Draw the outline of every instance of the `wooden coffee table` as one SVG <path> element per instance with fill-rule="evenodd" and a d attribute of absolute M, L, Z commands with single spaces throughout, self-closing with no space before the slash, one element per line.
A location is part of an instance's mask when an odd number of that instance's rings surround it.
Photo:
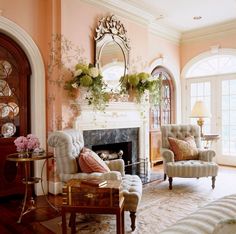
<path fill-rule="evenodd" d="M 77 199 L 76 197 L 77 196 L 71 196 L 68 201 L 67 204 L 63 204 L 61 208 L 62 220 L 62 233 L 65 234 L 67 233 L 66 214 L 67 213 L 71 213 L 69 226 L 71 227 L 71 233 L 76 233 L 76 225 L 75 221 L 76 217 L 76 213 L 89 214 L 112 214 L 116 215 L 117 233 L 118 234 L 123 234 L 125 233 L 124 228 L 124 198 L 122 195 L 119 199 L 119 203 L 117 204 L 109 202 L 107 204 L 97 205 L 97 202 L 93 203 L 93 202 L 86 205 L 84 205 L 81 201 L 81 205 L 78 200 L 75 200 L 73 203 L 73 199 Z M 109 190 L 109 185 L 115 186 L 111 183 L 113 182 L 107 184 L 107 189 L 101 188 L 96 188 L 94 191 L 94 188 L 91 188 L 91 192 L 87 193 L 91 198 L 91 199 L 95 199 L 98 193 L 104 193 L 104 196 L 108 197 L 112 194 Z M 90 188 L 86 187 L 87 191 Z M 77 202 L 78 202 L 78 204 L 74 204 Z M 92 197 L 93 195 L 95 197 L 93 198 Z M 97 194 L 95 191 L 97 190 Z M 83 190 L 83 188 L 80 189 Z M 78 192 L 79 194 L 79 189 Z"/>

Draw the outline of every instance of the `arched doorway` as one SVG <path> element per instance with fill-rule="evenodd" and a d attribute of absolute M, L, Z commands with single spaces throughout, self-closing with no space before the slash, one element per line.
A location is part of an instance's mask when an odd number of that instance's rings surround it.
<path fill-rule="evenodd" d="M 161 103 L 158 107 L 154 107 L 151 111 L 155 112 L 154 124 L 160 125 L 163 124 L 170 124 L 175 122 L 175 111 L 174 88 L 173 79 L 169 71 L 165 67 L 161 66 L 156 66 L 158 67 L 155 67 L 151 74 L 153 75 L 151 76 L 158 77 L 160 74 L 162 78 Z"/>
<path fill-rule="evenodd" d="M 30 76 L 31 82 L 30 86 L 31 92 L 31 103 L 30 107 L 31 111 L 30 115 L 31 119 L 31 132 L 36 135 L 37 135 L 44 149 L 46 146 L 46 109 L 45 100 L 46 96 L 45 89 L 45 70 L 43 60 L 39 50 L 37 46 L 30 36 L 26 33 L 23 29 L 13 22 L 3 17 L 0 17 L 0 31 L 10 37 L 18 43 L 21 47 L 25 53 L 29 61 L 31 69 L 31 78 Z M 35 165 L 35 176 L 40 177 L 41 175 L 41 170 L 43 162 L 36 162 Z M 43 193 L 40 185 L 37 185 L 35 191 L 37 195 L 42 195 Z M 46 183 L 46 180 L 43 181 Z M 46 174 L 43 175 L 46 176 Z"/>
<path fill-rule="evenodd" d="M 184 108 L 183 118 L 185 122 L 189 122 L 196 123 L 196 120 L 189 118 L 193 105 L 198 100 L 203 100 L 211 113 L 211 118 L 205 120 L 203 129 L 203 133 L 218 134 L 220 135 L 220 139 L 215 146 L 215 149 L 217 153 L 217 162 L 226 165 L 236 165 L 236 49 L 221 49 L 219 54 L 204 53 L 194 58 L 187 64 L 183 70 L 182 75 L 185 89 L 183 89 L 183 104 Z"/>
<path fill-rule="evenodd" d="M 174 89 L 173 78 L 171 74 L 168 69 L 167 69 L 163 66 L 156 66 L 151 73 L 153 77 L 157 77 L 161 76 L 162 78 L 161 99 L 161 103 L 157 106 L 152 106 L 150 109 L 150 160 L 152 165 L 161 161 L 162 161 L 161 154 L 160 156 L 161 141 L 161 137 L 160 126 L 163 124 L 168 124 L 175 123 L 175 110 Z"/>
<path fill-rule="evenodd" d="M 21 135 L 25 136 L 31 132 L 30 127 L 31 127 L 30 120 L 30 81 L 31 69 L 26 55 L 17 43 L 9 37 L 4 34 L 0 33 L 0 126 L 1 130 L 0 143 L 0 196 L 3 196 L 23 192 L 24 188 L 20 177 L 24 177 L 24 173 L 20 175 L 21 164 L 18 168 L 15 163 L 10 162 L 6 160 L 8 154 L 15 153 L 15 149 L 14 140 Z"/>

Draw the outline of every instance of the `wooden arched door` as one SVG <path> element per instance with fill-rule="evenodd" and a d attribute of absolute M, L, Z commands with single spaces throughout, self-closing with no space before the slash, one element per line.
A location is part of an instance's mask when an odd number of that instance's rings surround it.
<path fill-rule="evenodd" d="M 6 160 L 8 154 L 16 152 L 16 148 L 14 144 L 16 137 L 30 133 L 30 78 L 31 72 L 29 62 L 24 52 L 14 40 L 4 34 L 0 33 L 0 128 L 1 132 L 0 143 L 0 196 L 3 196 L 22 192 L 24 187 L 21 181 L 21 175 L 23 172 L 20 166 Z"/>
<path fill-rule="evenodd" d="M 161 137 L 160 126 L 163 124 L 170 124 L 175 122 L 175 109 L 174 90 L 173 79 L 170 72 L 165 67 L 161 66 L 157 66 L 152 72 L 152 76 L 157 77 L 161 75 L 162 79 L 161 98 L 161 102 L 158 106 L 152 107 L 150 109 L 150 160 L 152 165 L 156 163 L 157 162 L 161 161 L 160 153 L 161 141 Z"/>

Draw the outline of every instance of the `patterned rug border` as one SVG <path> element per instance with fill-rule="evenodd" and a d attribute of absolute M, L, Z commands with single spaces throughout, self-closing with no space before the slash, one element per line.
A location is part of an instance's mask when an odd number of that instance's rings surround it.
<path fill-rule="evenodd" d="M 217 176 L 216 187 L 213 191 L 211 188 L 211 179 L 209 178 L 192 179 L 174 178 L 173 185 L 173 190 L 168 190 L 168 182 L 166 181 L 159 183 L 153 182 L 144 186 L 142 199 L 137 213 L 136 224 L 136 231 L 131 232 L 129 212 L 125 212 L 125 227 L 126 233 L 132 233 L 138 234 L 145 233 L 151 233 L 153 234 L 158 233 L 177 221 L 185 217 L 199 208 L 218 198 L 234 193 L 236 193 L 236 188 L 231 188 L 233 187 L 230 181 L 232 181 L 232 175 L 236 180 L 236 174 L 223 174 L 221 173 Z M 80 228 L 79 233 L 87 234 L 90 233 L 102 234 L 115 233 L 116 222 L 115 221 L 115 216 L 102 215 L 90 216 L 88 215 L 84 217 L 78 216 L 79 225 L 76 225 Z M 60 226 L 61 222 L 61 216 L 48 221 L 41 222 L 42 225 L 57 234 L 61 234 L 61 230 Z"/>

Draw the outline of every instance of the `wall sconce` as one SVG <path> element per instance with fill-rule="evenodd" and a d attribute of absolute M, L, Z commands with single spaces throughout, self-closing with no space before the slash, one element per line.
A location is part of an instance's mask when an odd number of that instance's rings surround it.
<path fill-rule="evenodd" d="M 204 119 L 202 118 L 207 118 L 211 117 L 211 115 L 209 111 L 205 105 L 203 101 L 196 101 L 196 103 L 194 105 L 193 109 L 192 109 L 190 117 L 193 118 L 198 118 L 197 123 L 200 127 L 201 137 L 203 137 L 203 135 L 202 128 L 204 123 Z"/>

